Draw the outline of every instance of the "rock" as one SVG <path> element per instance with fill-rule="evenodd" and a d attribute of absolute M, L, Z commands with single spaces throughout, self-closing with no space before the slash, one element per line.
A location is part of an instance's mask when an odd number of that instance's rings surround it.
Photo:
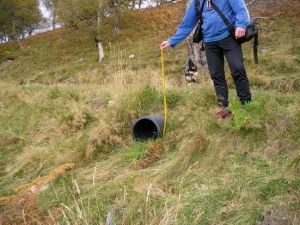
<path fill-rule="evenodd" d="M 115 214 L 115 210 L 112 208 L 110 208 L 108 213 L 107 216 L 105 225 L 116 225 L 116 223 L 114 221 Z"/>
<path fill-rule="evenodd" d="M 4 62 L 4 63 L 9 64 L 13 62 L 14 61 L 9 59 L 5 61 Z"/>
<path fill-rule="evenodd" d="M 76 63 L 79 64 L 84 62 L 86 60 L 83 58 L 81 58 L 77 60 Z"/>
<path fill-rule="evenodd" d="M 34 186 L 31 186 L 29 190 L 30 190 L 30 192 L 34 194 L 35 193 L 37 188 L 36 185 L 32 185 Z"/>
<path fill-rule="evenodd" d="M 179 122 L 184 122 L 185 121 L 185 117 L 183 116 L 181 116 L 178 118 Z"/>
<path fill-rule="evenodd" d="M 115 105 L 115 101 L 114 100 L 110 100 L 108 103 L 108 107 L 111 107 Z"/>
<path fill-rule="evenodd" d="M 40 191 L 42 192 L 48 189 L 49 185 L 50 184 L 45 184 L 47 185 L 44 185 L 40 187 Z"/>
<path fill-rule="evenodd" d="M 3 70 L 14 61 L 9 59 L 1 62 L 0 63 L 0 69 Z"/>
<path fill-rule="evenodd" d="M 264 56 L 268 51 L 266 48 L 263 48 L 261 51 Z"/>
<path fill-rule="evenodd" d="M 192 77 L 190 76 L 185 76 L 185 80 L 189 82 L 193 81 L 192 80 Z"/>

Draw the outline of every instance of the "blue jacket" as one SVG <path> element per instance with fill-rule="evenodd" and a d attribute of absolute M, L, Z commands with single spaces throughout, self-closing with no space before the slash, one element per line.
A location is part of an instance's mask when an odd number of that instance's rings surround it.
<path fill-rule="evenodd" d="M 229 36 L 229 32 L 226 25 L 222 19 L 216 11 L 212 8 L 208 11 L 207 4 L 208 0 L 205 1 L 202 17 L 203 17 L 203 23 L 202 28 L 204 40 L 207 43 L 221 40 Z M 248 24 L 250 20 L 249 13 L 246 7 L 244 0 L 214 0 L 214 2 L 228 19 L 230 22 L 235 24 L 235 27 L 240 27 L 245 29 Z M 170 38 L 168 40 L 172 47 L 174 47 L 180 42 L 187 37 L 197 24 L 198 13 L 195 4 L 195 0 L 191 0 L 191 1 L 183 19 L 177 30 L 176 34 Z M 202 7 L 203 0 L 199 0 L 200 2 L 199 7 Z"/>

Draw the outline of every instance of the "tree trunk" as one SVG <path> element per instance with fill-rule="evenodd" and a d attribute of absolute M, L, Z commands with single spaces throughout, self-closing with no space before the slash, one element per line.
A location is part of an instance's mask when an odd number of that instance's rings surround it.
<path fill-rule="evenodd" d="M 101 22 L 101 0 L 98 0 L 98 5 L 97 18 L 97 22 L 96 35 L 95 39 L 98 51 L 98 61 L 100 64 L 103 60 L 104 56 L 104 51 L 102 43 L 100 37 L 99 39 L 100 34 Z"/>
<path fill-rule="evenodd" d="M 99 56 L 98 61 L 100 64 L 103 60 L 104 56 L 104 51 L 103 47 L 102 42 L 98 42 L 97 44 L 98 52 L 98 56 Z"/>
<path fill-rule="evenodd" d="M 193 35 L 195 30 L 187 37 L 186 42 L 188 51 L 186 63 L 184 67 L 184 74 L 187 81 L 194 82 L 198 82 L 198 77 L 199 73 L 203 73 L 207 71 L 208 70 L 205 52 L 201 50 L 202 46 L 202 42 L 198 43 L 193 43 Z M 190 1 L 188 1 L 187 3 L 187 7 L 188 5 Z"/>
<path fill-rule="evenodd" d="M 113 35 L 114 37 L 117 36 L 120 30 L 119 25 L 119 11 L 118 6 L 113 7 L 115 8 L 114 19 Z"/>
<path fill-rule="evenodd" d="M 56 28 L 56 20 L 55 17 L 56 19 L 56 15 L 55 11 L 57 10 L 53 9 L 52 22 L 52 30 L 55 30 Z"/>
<path fill-rule="evenodd" d="M 132 3 L 132 9 L 135 9 L 136 1 L 137 0 L 133 0 Z"/>
<path fill-rule="evenodd" d="M 199 73 L 203 73 L 207 71 L 207 64 L 206 59 L 205 52 L 201 50 L 202 46 L 202 43 L 193 43 L 193 31 L 192 34 L 187 37 L 186 42 L 188 51 L 186 63 L 184 69 L 184 74 L 187 81 L 194 82 L 198 82 L 199 78 Z"/>
<path fill-rule="evenodd" d="M 56 28 L 56 18 L 57 14 L 56 16 L 57 5 L 58 1 L 57 0 L 53 0 L 52 16 L 52 29 L 55 30 Z"/>
<path fill-rule="evenodd" d="M 18 34 L 16 30 L 16 25 L 14 21 L 13 24 L 13 36 L 15 37 L 20 48 L 21 49 L 22 49 L 22 45 Z"/>
<path fill-rule="evenodd" d="M 138 0 L 138 8 L 141 9 L 141 7 L 143 0 Z"/>
<path fill-rule="evenodd" d="M 191 35 L 189 35 L 186 41 L 188 48 L 188 56 L 194 61 L 196 66 L 203 72 L 207 70 L 207 64 L 206 57 L 204 49 L 202 49 L 202 42 L 198 43 L 193 43 L 193 36 Z"/>

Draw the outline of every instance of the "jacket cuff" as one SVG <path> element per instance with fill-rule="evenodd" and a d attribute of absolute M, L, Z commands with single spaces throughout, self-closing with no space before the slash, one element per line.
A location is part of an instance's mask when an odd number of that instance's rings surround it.
<path fill-rule="evenodd" d="M 236 22 L 235 26 L 237 27 L 235 28 L 239 27 L 245 29 L 247 28 L 248 23 Z"/>
<path fill-rule="evenodd" d="M 175 44 L 174 41 L 171 39 L 173 38 L 169 38 L 167 41 L 169 42 L 171 47 L 175 47 L 176 46 L 176 42 Z"/>

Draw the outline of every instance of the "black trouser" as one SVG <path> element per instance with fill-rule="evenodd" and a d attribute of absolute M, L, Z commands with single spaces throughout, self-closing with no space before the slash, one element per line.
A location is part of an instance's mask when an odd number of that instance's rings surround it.
<path fill-rule="evenodd" d="M 229 65 L 231 72 L 236 88 L 237 94 L 239 98 L 241 103 L 244 104 L 251 101 L 251 95 L 249 87 L 249 83 L 244 66 L 243 59 L 243 55 L 241 47 L 231 36 L 216 42 L 205 43 L 206 54 L 208 65 L 209 72 L 213 81 L 216 94 L 217 95 L 218 103 L 221 106 L 227 107 L 229 103 L 228 98 L 228 88 L 227 83 L 225 78 L 224 63 L 224 54 Z"/>

